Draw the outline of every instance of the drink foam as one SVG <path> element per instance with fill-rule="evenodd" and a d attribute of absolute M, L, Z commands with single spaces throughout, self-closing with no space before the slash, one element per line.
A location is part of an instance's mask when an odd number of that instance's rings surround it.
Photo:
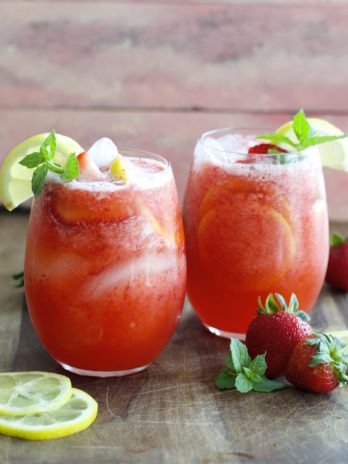
<path fill-rule="evenodd" d="M 218 167 L 229 173 L 252 176 L 267 175 L 268 172 L 273 176 L 277 174 L 282 175 L 288 172 L 294 175 L 297 171 L 305 169 L 321 170 L 321 165 L 319 151 L 316 146 L 309 147 L 302 153 L 302 157 L 295 153 L 287 155 L 291 158 L 288 163 L 282 164 L 273 162 L 273 155 L 252 155 L 256 162 L 250 163 L 243 163 L 239 162 L 247 159 L 248 149 L 253 146 L 258 145 L 259 141 L 255 140 L 255 136 L 238 134 L 228 134 L 217 138 L 212 137 L 208 135 L 198 140 L 195 149 L 194 156 L 193 171 L 199 172 L 204 165 L 210 165 Z"/>
<path fill-rule="evenodd" d="M 76 179 L 64 185 L 68 188 L 86 190 L 96 192 L 113 192 L 126 189 L 141 190 L 159 188 L 171 181 L 173 177 L 171 166 L 167 165 L 160 161 L 149 158 L 134 157 L 128 156 L 123 156 L 123 163 L 127 176 L 127 182 L 123 183 L 113 178 L 111 174 L 106 170 L 102 171 L 105 175 L 105 180 L 98 181 L 82 180 Z M 50 172 L 48 178 L 51 182 L 62 183 L 58 175 Z"/>

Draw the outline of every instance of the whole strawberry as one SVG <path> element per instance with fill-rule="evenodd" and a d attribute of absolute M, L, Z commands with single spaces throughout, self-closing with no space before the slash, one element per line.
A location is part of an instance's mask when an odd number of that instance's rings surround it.
<path fill-rule="evenodd" d="M 312 334 L 312 330 L 308 322 L 310 317 L 304 312 L 298 310 L 299 304 L 296 295 L 292 294 L 288 307 L 282 295 L 276 293 L 274 298 L 273 294 L 269 294 L 263 307 L 260 297 L 259 300 L 259 309 L 256 317 L 249 325 L 246 336 L 246 344 L 250 355 L 253 359 L 256 355 L 266 353 L 267 370 L 265 375 L 269 378 L 274 378 L 282 374 L 285 370 L 293 350 L 297 343 Z"/>
<path fill-rule="evenodd" d="M 301 389 L 318 393 L 326 393 L 336 388 L 338 385 L 343 386 L 348 382 L 348 356 L 343 353 L 345 345 L 341 340 L 333 336 L 321 333 L 316 333 L 310 337 L 299 342 L 294 349 L 290 358 L 285 375 L 287 380 L 295 386 Z"/>
<path fill-rule="evenodd" d="M 335 288 L 348 293 L 348 236 L 345 240 L 339 234 L 332 234 L 330 242 L 330 248 L 329 261 L 326 276 L 326 281 Z"/>

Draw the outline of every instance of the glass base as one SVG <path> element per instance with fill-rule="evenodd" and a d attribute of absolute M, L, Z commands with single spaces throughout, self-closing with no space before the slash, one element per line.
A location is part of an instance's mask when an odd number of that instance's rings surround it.
<path fill-rule="evenodd" d="M 241 333 L 230 332 L 218 329 L 208 325 L 204 323 L 204 326 L 212 333 L 217 336 L 229 339 L 232 338 L 236 338 L 240 340 L 244 341 L 246 336 L 245 334 Z"/>
<path fill-rule="evenodd" d="M 127 376 L 133 374 L 138 373 L 146 369 L 150 365 L 147 365 L 127 370 L 111 371 L 100 371 L 80 369 L 58 361 L 61 366 L 66 370 L 75 374 L 83 376 L 102 377 L 102 378 L 113 377 L 120 377 Z"/>

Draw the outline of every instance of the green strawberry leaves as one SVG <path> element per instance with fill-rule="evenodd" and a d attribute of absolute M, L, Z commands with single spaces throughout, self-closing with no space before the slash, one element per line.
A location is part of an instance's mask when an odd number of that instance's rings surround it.
<path fill-rule="evenodd" d="M 292 129 L 293 129 L 296 140 L 293 140 L 288 137 L 278 133 L 272 134 L 262 134 L 256 137 L 257 139 L 268 140 L 273 144 L 285 148 L 290 151 L 300 152 L 311 146 L 320 144 L 340 139 L 345 138 L 346 134 L 335 136 L 323 136 L 316 134 L 307 119 L 304 110 L 302 109 L 296 113 L 293 119 Z"/>
<path fill-rule="evenodd" d="M 321 364 L 328 364 L 333 368 L 340 386 L 345 386 L 348 382 L 348 357 L 344 352 L 346 344 L 340 339 L 331 335 L 318 332 L 316 333 L 310 338 L 306 340 L 305 344 L 308 345 L 316 346 L 316 351 L 310 362 L 309 367 L 315 367 Z"/>
<path fill-rule="evenodd" d="M 299 309 L 299 303 L 297 297 L 294 293 L 292 294 L 288 306 L 285 300 L 281 294 L 277 293 L 274 294 L 270 293 L 266 299 L 265 304 L 262 303 L 261 297 L 258 298 L 259 309 L 257 310 L 257 314 L 266 314 L 270 315 L 282 311 L 295 315 L 307 323 L 310 319 L 309 315 L 305 312 Z"/>
<path fill-rule="evenodd" d="M 37 196 L 41 194 L 43 190 L 45 181 L 49 171 L 59 174 L 60 178 L 63 182 L 70 182 L 79 176 L 79 166 L 75 153 L 70 154 L 67 159 L 64 167 L 58 164 L 53 162 L 56 151 L 56 136 L 54 131 L 51 131 L 40 147 L 40 151 L 31 153 L 24 157 L 19 164 L 20 164 L 30 169 L 34 169 L 32 180 L 32 190 L 35 196 Z"/>
<path fill-rule="evenodd" d="M 277 381 L 267 379 L 265 375 L 267 367 L 265 358 L 266 354 L 256 356 L 254 359 L 250 359 L 247 348 L 240 340 L 231 338 L 230 351 L 227 355 L 225 361 L 225 367 L 222 368 L 215 380 L 215 384 L 219 389 L 224 390 L 236 389 L 242 393 L 247 393 L 253 390 L 259 392 L 269 392 L 282 389 L 287 387 L 286 385 Z"/>

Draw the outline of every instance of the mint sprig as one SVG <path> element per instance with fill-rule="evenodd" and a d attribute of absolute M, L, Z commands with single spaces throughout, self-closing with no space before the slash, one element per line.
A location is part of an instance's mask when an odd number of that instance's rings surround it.
<path fill-rule="evenodd" d="M 291 151 L 300 152 L 311 146 L 320 144 L 340 139 L 345 138 L 346 134 L 335 136 L 322 136 L 317 134 L 308 121 L 306 117 L 303 109 L 299 110 L 293 118 L 292 128 L 295 136 L 295 141 L 284 135 L 278 133 L 270 134 L 262 134 L 256 137 L 258 139 L 267 140 L 277 146 L 284 146 Z"/>
<path fill-rule="evenodd" d="M 24 285 L 24 273 L 23 271 L 12 275 L 12 284 L 16 287 L 23 287 Z"/>
<path fill-rule="evenodd" d="M 247 348 L 242 342 L 237 339 L 231 338 L 230 350 L 225 359 L 225 365 L 221 370 L 215 380 L 215 384 L 219 389 L 224 390 L 236 389 L 242 393 L 247 393 L 253 390 L 259 392 L 269 392 L 282 389 L 288 386 L 277 381 L 266 378 L 265 374 L 267 367 L 265 358 L 266 354 L 258 355 L 253 359 L 250 358 Z"/>
<path fill-rule="evenodd" d="M 335 232 L 331 234 L 330 239 L 330 246 L 337 247 L 335 246 L 339 246 L 347 242 L 348 242 L 348 236 L 345 238 L 343 237 L 339 234 Z"/>
<path fill-rule="evenodd" d="M 44 187 L 44 183 L 49 171 L 59 174 L 62 182 L 69 182 L 78 177 L 79 175 L 79 167 L 77 158 L 75 153 L 71 153 L 68 157 L 64 166 L 54 162 L 53 160 L 55 156 L 57 142 L 55 132 L 51 131 L 40 147 L 40 151 L 31 153 L 26 156 L 18 163 L 30 169 L 34 169 L 32 180 L 32 190 L 35 196 L 40 195 Z"/>

